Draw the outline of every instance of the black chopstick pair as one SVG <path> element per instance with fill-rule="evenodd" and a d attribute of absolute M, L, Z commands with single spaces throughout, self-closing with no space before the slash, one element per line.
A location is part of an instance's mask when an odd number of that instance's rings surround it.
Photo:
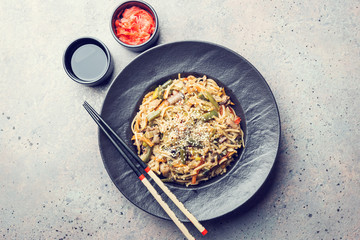
<path fill-rule="evenodd" d="M 83 105 L 90 115 L 99 126 L 116 148 L 125 159 L 129 165 L 139 178 L 142 174 L 138 168 L 137 167 L 119 146 L 115 140 L 116 139 L 131 155 L 140 165 L 144 170 L 148 166 L 137 156 L 111 128 L 90 105 L 90 104 L 85 101 Z"/>
<path fill-rule="evenodd" d="M 208 232 L 189 211 L 185 207 L 150 168 L 139 158 L 111 128 L 91 106 L 85 101 L 83 105 L 84 107 L 93 119 L 113 144 L 131 168 L 148 190 L 158 202 L 165 211 L 178 227 L 182 232 L 188 239 L 195 239 L 189 232 L 183 223 L 181 223 L 175 214 L 163 200 L 141 171 L 144 170 L 155 182 L 163 191 L 187 217 L 204 236 Z M 141 166 L 142 170 L 139 169 L 136 165 L 123 150 L 118 143 L 135 159 L 137 163 Z"/>

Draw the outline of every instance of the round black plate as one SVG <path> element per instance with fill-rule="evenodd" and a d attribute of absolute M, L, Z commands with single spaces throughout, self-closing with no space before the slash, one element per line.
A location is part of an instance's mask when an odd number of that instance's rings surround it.
<path fill-rule="evenodd" d="M 174 184 L 168 184 L 169 188 L 199 221 L 209 220 L 226 214 L 239 207 L 249 200 L 263 184 L 268 176 L 274 164 L 279 145 L 280 135 L 280 120 L 277 106 L 271 90 L 262 76 L 249 62 L 235 52 L 221 46 L 205 42 L 185 41 L 161 45 L 153 48 L 141 54 L 135 59 L 116 77 L 107 94 L 102 107 L 101 115 L 116 132 L 125 140 L 128 145 L 132 147 L 130 124 L 138 108 L 140 100 L 147 91 L 163 81 L 175 76 L 179 73 L 183 76 L 189 74 L 206 75 L 214 79 L 223 86 L 236 105 L 235 111 L 242 117 L 242 128 L 245 133 L 245 148 L 240 151 L 228 173 L 197 186 L 188 188 Z M 145 211 L 161 218 L 170 219 L 128 166 L 124 160 L 103 133 L 99 132 L 99 145 L 102 158 L 106 169 L 111 179 L 124 196 L 134 204 Z M 187 222 L 188 220 L 171 202 L 167 201 L 181 221 Z M 168 198 L 162 194 L 163 200 Z"/>

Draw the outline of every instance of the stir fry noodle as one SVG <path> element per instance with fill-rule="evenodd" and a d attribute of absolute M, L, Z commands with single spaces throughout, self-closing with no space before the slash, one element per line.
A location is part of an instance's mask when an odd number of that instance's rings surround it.
<path fill-rule="evenodd" d="M 138 111 L 131 124 L 133 135 L 132 139 L 140 157 L 156 173 L 162 176 L 162 181 L 181 183 L 187 186 L 194 185 L 218 175 L 224 174 L 240 148 L 244 147 L 243 132 L 240 126 L 241 119 L 236 114 L 232 106 L 233 104 L 223 88 L 218 86 L 215 81 L 204 76 L 200 77 L 191 76 L 183 77 L 179 74 L 177 79 L 169 80 L 144 96 Z"/>

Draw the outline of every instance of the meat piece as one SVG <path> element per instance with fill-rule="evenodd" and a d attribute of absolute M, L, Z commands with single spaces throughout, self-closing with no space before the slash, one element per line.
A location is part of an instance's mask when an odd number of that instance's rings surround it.
<path fill-rule="evenodd" d="M 152 140 L 152 141 L 154 144 L 158 144 L 160 141 L 160 135 L 158 130 L 155 134 L 154 132 L 154 136 Z"/>
<path fill-rule="evenodd" d="M 154 126 L 156 127 L 148 127 L 145 133 L 145 137 L 150 138 L 152 138 L 152 142 L 155 144 L 159 143 L 160 141 L 160 132 L 158 126 Z"/>
<path fill-rule="evenodd" d="M 168 177 L 170 173 L 170 169 L 168 165 L 164 163 L 161 163 L 160 166 L 160 171 L 164 177 Z"/>
<path fill-rule="evenodd" d="M 234 122 L 234 121 L 229 118 L 226 120 L 226 124 L 228 124 L 231 128 L 236 129 L 240 126 Z"/>
<path fill-rule="evenodd" d="M 185 98 L 183 97 L 185 97 L 183 93 L 181 92 L 174 91 L 172 95 L 167 99 L 170 105 L 174 104 L 179 101 L 183 99 Z"/>
<path fill-rule="evenodd" d="M 227 105 L 229 103 L 230 97 L 226 95 L 225 95 L 219 103 L 221 105 Z"/>
<path fill-rule="evenodd" d="M 152 100 L 149 104 L 150 109 L 154 109 L 160 104 L 162 100 L 160 99 L 156 99 Z"/>

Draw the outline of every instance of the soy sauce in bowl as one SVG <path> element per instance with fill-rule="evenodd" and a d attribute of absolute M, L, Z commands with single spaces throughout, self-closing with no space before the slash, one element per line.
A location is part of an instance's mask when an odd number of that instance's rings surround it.
<path fill-rule="evenodd" d="M 111 74 L 113 69 L 113 65 L 111 61 L 111 57 L 109 52 L 107 48 L 104 44 L 97 40 L 92 38 L 82 38 L 73 42 L 67 49 L 64 56 L 64 67 L 67 74 L 76 82 L 90 86 L 94 86 L 102 83 L 108 79 Z"/>

